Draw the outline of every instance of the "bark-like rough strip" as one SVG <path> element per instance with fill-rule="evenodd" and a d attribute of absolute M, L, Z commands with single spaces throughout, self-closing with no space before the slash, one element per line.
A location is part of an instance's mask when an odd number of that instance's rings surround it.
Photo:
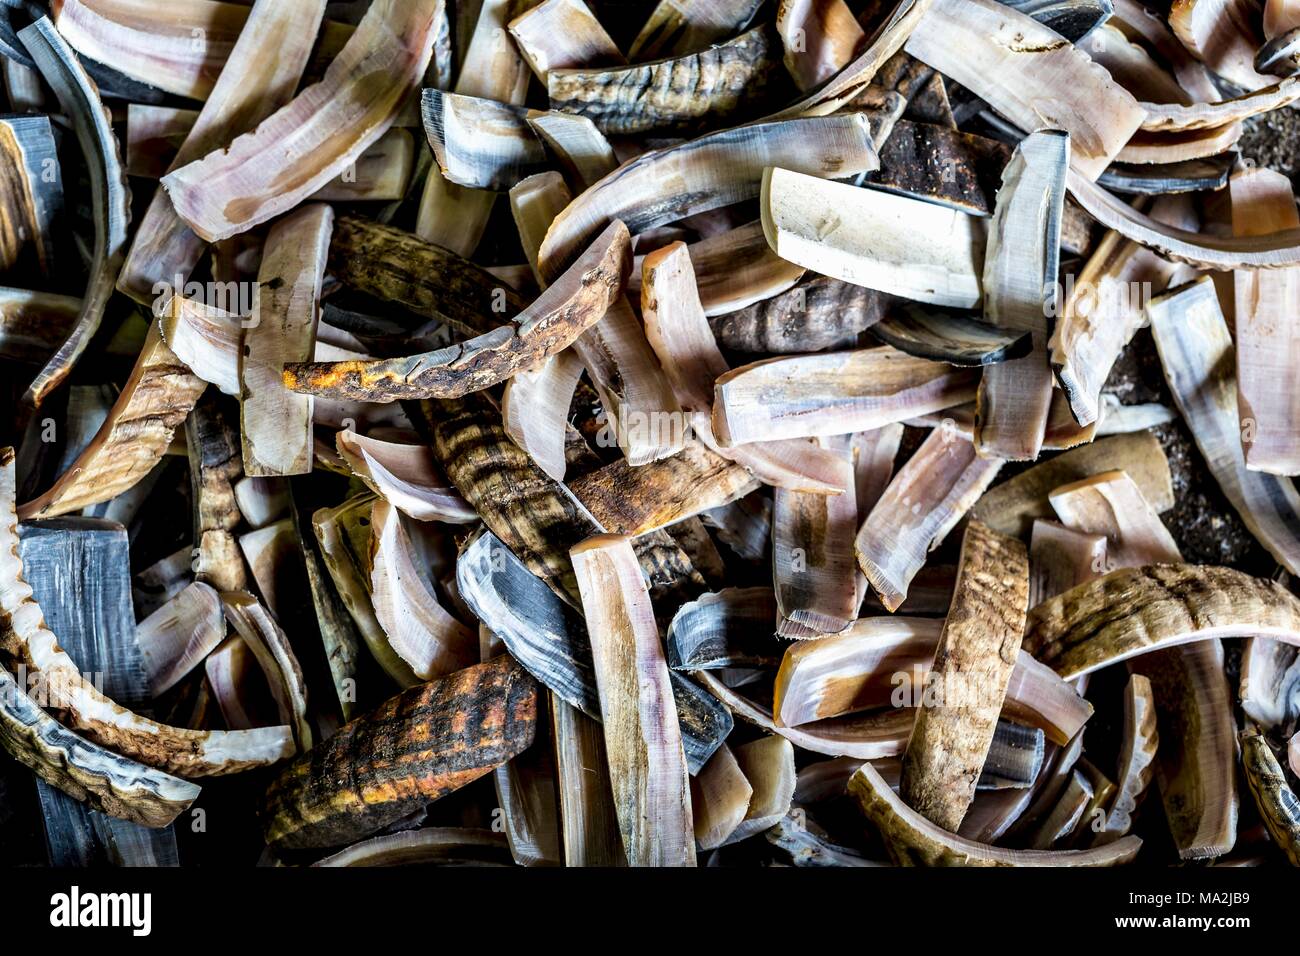
<path fill-rule="evenodd" d="M 493 770 L 532 745 L 536 730 L 538 693 L 535 681 L 512 657 L 503 656 L 402 692 L 294 761 L 269 787 L 262 810 L 266 840 L 273 846 L 293 849 L 344 845 L 371 834 Z"/>
<path fill-rule="evenodd" d="M 679 454 L 639 467 L 632 467 L 622 458 L 569 483 L 570 489 L 609 532 L 634 536 L 671 524 L 707 509 L 721 506 L 756 489 L 758 485 L 745 469 L 715 454 L 700 442 L 690 440 Z"/>
<path fill-rule="evenodd" d="M 1171 472 L 1159 441 L 1150 431 L 1112 436 L 1084 445 L 1041 463 L 992 488 L 972 508 L 969 514 L 1000 533 L 1027 538 L 1036 518 L 1056 518 L 1047 495 L 1057 487 L 1109 470 L 1123 468 L 1142 490 L 1144 496 L 1158 512 L 1168 511 L 1174 504 Z"/>
<path fill-rule="evenodd" d="M 221 591 L 244 590 L 247 583 L 244 561 L 232 532 L 242 518 L 234 495 L 233 483 L 243 477 L 243 462 L 238 432 L 226 416 L 223 404 L 215 392 L 207 392 L 196 405 L 186 422 L 186 433 L 188 446 L 198 565 L 195 571 L 195 580 L 210 584 Z"/>
<path fill-rule="evenodd" d="M 353 217 L 341 217 L 335 223 L 328 261 L 329 271 L 345 285 L 379 299 L 400 305 L 417 315 L 447 323 L 462 334 L 475 335 L 489 331 L 499 324 L 498 316 L 521 313 L 526 304 L 511 287 L 472 262 L 415 235 L 382 224 Z"/>
<path fill-rule="evenodd" d="M 856 347 L 860 333 L 883 318 L 888 297 L 883 293 L 826 276 L 815 276 L 778 295 L 732 312 L 710 317 L 708 322 L 720 346 L 742 353 L 797 354 Z"/>
<path fill-rule="evenodd" d="M 1300 801 L 1290 786 L 1280 764 L 1265 737 L 1257 732 L 1247 732 L 1241 738 L 1243 767 L 1249 788 L 1270 835 L 1293 866 L 1300 867 Z"/>
<path fill-rule="evenodd" d="M 923 701 L 903 762 L 900 795 L 912 808 L 946 830 L 957 831 L 971 803 L 993 738 L 1009 680 L 1019 652 L 1027 608 L 1029 568 L 1027 550 L 1021 541 L 993 532 L 980 522 L 971 521 L 964 537 L 953 600 L 940 639 L 931 671 L 941 696 L 938 706 L 929 706 Z"/>
<path fill-rule="evenodd" d="M 879 146 L 880 170 L 867 175 L 869 181 L 883 188 L 957 208 L 978 215 L 991 216 L 1003 169 L 1011 157 L 1011 148 L 995 140 L 934 125 L 899 119 L 887 140 Z"/>
<path fill-rule="evenodd" d="M 632 262 L 630 238 L 623 223 L 616 220 L 554 284 L 512 321 L 468 341 L 439 350 L 401 358 L 331 362 L 297 362 L 284 365 L 284 385 L 295 392 L 368 402 L 457 396 L 487 388 L 541 362 L 572 344 L 585 330 L 600 320 L 616 297 L 625 289 Z"/>
<path fill-rule="evenodd" d="M 1036 607 L 1028 616 L 1023 646 L 1067 680 L 1143 653 L 1197 640 L 1225 637 L 1267 636 L 1300 646 L 1300 600 L 1277 582 L 1256 578 L 1230 568 L 1181 564 L 1166 564 L 1120 569 L 1075 588 Z"/>
<path fill-rule="evenodd" d="M 857 801 L 864 814 L 879 832 L 894 863 L 904 866 L 948 867 L 1057 866 L 1114 866 L 1131 862 L 1141 847 L 1141 840 L 1130 835 L 1106 846 L 1083 851 L 1045 851 L 1004 849 L 965 839 L 941 829 L 908 807 L 892 790 L 873 766 L 867 762 L 849 780 L 849 792 Z"/>
<path fill-rule="evenodd" d="M 728 41 L 682 57 L 602 70 L 572 69 L 550 70 L 547 79 L 551 109 L 588 116 L 602 133 L 623 135 L 696 130 L 706 123 L 729 119 L 731 125 L 764 101 L 773 72 L 779 67 L 779 44 L 770 26 L 764 24 Z"/>
<path fill-rule="evenodd" d="M 564 485 L 551 479 L 506 433 L 499 411 L 482 392 L 455 399 L 438 399 L 406 406 L 416 424 L 427 431 L 435 456 L 455 488 L 473 506 L 489 529 L 537 576 L 572 607 L 582 606 L 567 549 L 604 530 L 588 510 Z M 679 547 L 660 531 L 637 539 L 636 548 L 655 600 L 688 587 L 703 586 L 703 582 Z"/>

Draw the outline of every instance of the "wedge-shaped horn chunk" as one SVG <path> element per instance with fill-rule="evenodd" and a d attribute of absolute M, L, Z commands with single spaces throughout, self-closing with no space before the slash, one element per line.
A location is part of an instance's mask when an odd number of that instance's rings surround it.
<path fill-rule="evenodd" d="M 307 359 L 314 354 L 322 285 L 333 222 L 333 210 L 326 204 L 309 204 L 281 219 L 270 229 L 259 273 L 253 313 L 258 319 L 245 330 L 240 362 L 241 399 L 240 404 L 244 470 L 250 476 L 304 475 L 312 470 L 312 438 L 313 398 L 293 394 L 282 381 L 282 365 Z"/>
<path fill-rule="evenodd" d="M 774 588 L 777 604 L 777 633 L 790 638 L 811 638 L 841 632 L 854 621 L 861 598 L 855 578 L 854 540 L 858 519 L 855 485 L 849 451 L 843 451 L 845 494 L 824 495 L 775 489 L 772 531 L 772 563 Z"/>
<path fill-rule="evenodd" d="M 512 14 L 521 6 L 530 7 L 509 21 L 508 28 L 523 58 L 544 85 L 552 70 L 577 67 L 615 66 L 626 62 L 618 47 L 583 0 L 544 0 L 539 4 L 504 5 Z"/>
<path fill-rule="evenodd" d="M 1248 786 L 1268 832 L 1292 866 L 1300 866 L 1300 803 L 1267 739 L 1256 731 L 1248 731 L 1241 736 L 1242 760 Z"/>
<path fill-rule="evenodd" d="M 756 490 L 759 485 L 744 468 L 721 457 L 696 440 L 689 439 L 679 454 L 640 467 L 632 467 L 621 459 L 569 482 L 569 488 L 609 532 L 636 536 L 671 525 L 710 509 L 723 506 Z"/>
<path fill-rule="evenodd" d="M 705 314 L 711 318 L 765 303 L 773 296 L 790 289 L 804 276 L 804 269 L 777 256 L 767 244 L 759 220 L 709 236 L 687 245 L 700 302 Z M 634 270 L 630 291 L 634 291 L 642 279 L 641 270 Z M 742 351 L 763 351 L 750 348 Z M 814 308 L 810 300 L 807 308 Z"/>
<path fill-rule="evenodd" d="M 296 392 L 373 402 L 431 398 L 452 398 L 489 387 L 565 349 L 603 316 L 625 288 L 632 261 L 628 229 L 619 221 L 610 224 L 581 257 L 512 322 L 463 343 L 433 352 L 395 359 L 316 363 L 290 362 L 284 369 L 284 386 Z"/>
<path fill-rule="evenodd" d="M 1061 222 L 1070 149 L 1069 135 L 1052 129 L 1034 132 L 1019 144 L 1005 169 L 989 234 L 982 278 L 985 319 L 997 327 L 1024 330 L 1032 334 L 1033 349 L 1027 356 L 985 368 L 978 391 L 974 444 L 979 455 L 1014 460 L 1033 460 L 1039 455 L 1051 405 L 1052 375 L 1047 359 L 1047 316 L 1056 314 Z"/>
<path fill-rule="evenodd" d="M 776 735 L 762 737 L 737 747 L 735 751 L 736 761 L 751 786 L 752 795 L 744 818 L 727 838 L 726 843 L 739 842 L 771 828 L 789 812 L 796 784 L 794 749 L 790 741 Z"/>
<path fill-rule="evenodd" d="M 995 0 L 935 0 L 931 15 L 924 17 L 907 40 L 906 51 L 971 90 L 1011 122 L 1030 132 L 1046 125 L 1069 132 L 1073 146 L 1071 163 L 1081 176 L 1093 181 L 1118 153 L 1145 118 L 1144 108 L 1099 65 L 1053 30 Z"/>
<path fill-rule="evenodd" d="M 1265 636 L 1300 646 L 1300 600 L 1280 585 L 1224 567 L 1162 564 L 1116 570 L 1050 600 L 1029 612 L 1024 646 L 1068 680 L 1138 655 L 1188 643 L 1225 637 Z"/>
<path fill-rule="evenodd" d="M 224 148 L 172 172 L 161 181 L 179 214 L 201 238 L 212 241 L 229 238 L 289 210 L 330 181 L 387 131 L 427 69 L 444 0 L 380 0 L 370 7 L 358 28 L 326 70 L 323 80 L 305 88 L 297 97 Z"/>
<path fill-rule="evenodd" d="M 976 305 L 980 299 L 980 275 L 984 253 L 984 225 L 976 218 L 958 211 L 910 197 L 818 179 L 789 168 L 769 168 L 763 174 L 761 204 L 764 231 L 770 246 L 782 258 L 849 282 L 923 302 L 963 308 Z M 912 241 L 919 229 L 928 239 L 921 246 Z"/>
<path fill-rule="evenodd" d="M 371 596 L 375 613 L 394 650 L 421 680 L 428 680 L 450 673 L 474 662 L 477 656 L 477 641 L 474 634 L 443 607 L 402 519 L 402 513 L 381 498 L 373 504 L 371 522 L 374 533 L 372 547 Z"/>
<path fill-rule="evenodd" d="M 672 619 L 666 638 L 669 666 L 677 670 L 690 671 L 736 667 L 771 667 L 780 662 L 782 645 L 775 638 L 773 623 L 777 611 L 771 588 L 725 588 L 720 591 L 706 594 L 682 607 Z"/>
<path fill-rule="evenodd" d="M 867 38 L 845 0 L 784 0 L 778 6 L 776 23 L 784 48 L 784 62 L 799 89 L 807 90 L 822 84 L 848 65 Z"/>
<path fill-rule="evenodd" d="M 268 844 L 289 849 L 341 846 L 371 834 L 490 772 L 533 744 L 537 719 L 537 684 L 511 657 L 505 655 L 403 692 L 347 726 L 293 762 L 269 786 L 261 813 Z"/>
<path fill-rule="evenodd" d="M 730 371 L 716 380 L 712 427 L 718 440 L 728 446 L 808 436 L 825 436 L 872 429 L 956 406 L 974 397 L 978 373 L 911 356 L 888 345 L 870 349 L 763 360 Z"/>
<path fill-rule="evenodd" d="M 159 326 L 163 342 L 200 380 L 214 385 L 223 393 L 237 397 L 240 393 L 239 372 L 240 349 L 245 321 L 240 316 L 175 294 L 163 308 Z"/>
<path fill-rule="evenodd" d="M 432 451 L 427 445 L 388 441 L 341 430 L 336 435 L 337 450 L 352 472 L 377 494 L 408 516 L 420 521 L 438 521 L 450 523 L 472 523 L 478 521 L 478 515 L 452 487 L 434 459 Z"/>
<path fill-rule="evenodd" d="M 692 52 L 734 35 L 748 25 L 762 5 L 761 0 L 660 0 L 630 46 L 629 57 L 640 61 Z"/>
<path fill-rule="evenodd" d="M 1159 440 L 1149 430 L 1104 438 L 1040 463 L 993 488 L 971 508 L 971 516 L 998 532 L 1024 538 L 1029 536 L 1035 519 L 1055 517 L 1048 498 L 1051 491 L 1064 484 L 1112 469 L 1123 469 L 1137 484 L 1146 500 L 1159 512 L 1164 513 L 1175 505 L 1170 467 Z"/>
<path fill-rule="evenodd" d="M 449 182 L 476 189 L 507 190 L 528 176 L 543 171 L 546 165 L 546 155 L 542 142 L 530 127 L 527 109 L 476 97 L 465 96 L 426 88 L 422 93 L 421 110 L 427 138 L 443 175 Z"/>
<path fill-rule="evenodd" d="M 136 632 L 151 693 L 156 697 L 168 690 L 203 661 L 225 637 L 226 627 L 219 597 L 210 586 L 196 581 L 140 623 Z"/>
<path fill-rule="evenodd" d="M 840 116 L 758 123 L 703 136 L 680 145 L 646 153 L 617 168 L 575 199 L 553 222 L 539 251 L 539 269 L 548 280 L 560 274 L 586 244 L 615 219 L 622 219 L 634 235 L 677 219 L 757 197 L 764 168 L 774 166 L 815 175 L 845 177 L 877 168 L 878 164 L 867 119 L 859 113 Z M 665 202 L 663 182 L 674 182 L 673 194 Z"/>
<path fill-rule="evenodd" d="M 1003 464 L 1000 459 L 978 458 L 970 442 L 946 426 L 937 427 L 895 476 L 860 528 L 854 545 L 859 565 L 887 610 L 896 611 L 906 600 L 909 583 L 924 564 L 928 553 L 939 545 L 988 487 Z"/>
<path fill-rule="evenodd" d="M 582 542 L 570 551 L 588 622 L 616 808 L 629 864 L 633 866 L 694 866 L 694 835 L 686 762 L 667 668 L 646 587 L 629 538 L 618 536 L 598 536 Z"/>
<path fill-rule="evenodd" d="M 1106 536 L 1107 570 L 1164 561 L 1181 562 L 1181 557 L 1172 536 L 1144 497 L 1135 482 L 1123 471 L 1109 471 L 1062 486 L 1049 495 L 1050 502 L 1065 526 L 1077 532 Z"/>
<path fill-rule="evenodd" d="M 914 732 L 904 756 L 900 797 L 921 815 L 947 830 L 956 832 L 969 807 L 992 740 L 1023 631 L 1028 594 L 1028 557 L 1023 543 L 991 531 L 977 521 L 971 521 L 963 541 L 954 596 L 936 651 L 933 673 L 941 698 L 934 707 L 922 702 Z"/>
<path fill-rule="evenodd" d="M 1036 518 L 1031 532 L 1030 551 L 1031 570 L 1029 608 L 1033 607 L 1098 576 L 1106 570 L 1107 540 L 1104 534 L 1091 534 L 1070 529 L 1057 522 Z"/>
<path fill-rule="evenodd" d="M 1083 851 L 1019 850 L 1000 848 L 962 838 L 934 824 L 911 808 L 892 790 L 874 767 L 865 763 L 850 780 L 849 791 L 856 799 L 864 814 L 880 833 L 891 856 L 897 864 L 911 866 L 1077 866 L 1081 867 L 1122 865 L 1131 862 L 1141 847 L 1142 840 L 1129 836 L 1103 847 Z"/>
<path fill-rule="evenodd" d="M 1300 475 L 1300 388 L 1286 371 L 1295 355 L 1300 355 L 1300 334 L 1290 322 L 1276 322 L 1276 316 L 1300 311 L 1300 267 L 1262 271 L 1242 269 L 1234 273 L 1235 297 L 1235 334 L 1238 404 L 1247 469 L 1281 475 Z M 1234 235 L 1245 236 L 1278 229 L 1300 228 L 1291 181 L 1281 173 L 1259 167 L 1233 175 L 1230 185 Z"/>
<path fill-rule="evenodd" d="M 724 844 L 745 818 L 753 795 L 753 788 L 730 749 L 724 744 L 691 782 L 692 812 L 697 847 L 701 850 L 712 850 Z"/>

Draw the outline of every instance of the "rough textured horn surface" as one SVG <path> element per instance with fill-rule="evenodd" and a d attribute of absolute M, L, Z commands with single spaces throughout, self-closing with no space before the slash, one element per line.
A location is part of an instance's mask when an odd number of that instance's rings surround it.
<path fill-rule="evenodd" d="M 374 402 L 431 398 L 450 398 L 489 387 L 565 349 L 604 316 L 625 287 L 632 256 L 625 225 L 616 221 L 531 305 L 511 321 L 471 340 L 436 351 L 396 359 L 343 361 L 331 363 L 288 362 L 283 371 L 284 385 L 295 392 Z"/>
<path fill-rule="evenodd" d="M 337 847 L 368 835 L 488 773 L 533 744 L 537 717 L 537 685 L 523 668 L 506 655 L 405 691 L 347 726 L 285 768 L 268 789 L 261 813 L 268 843 L 284 848 Z M 338 771 L 346 772 L 346 785 L 338 786 Z"/>
<path fill-rule="evenodd" d="M 151 327 L 133 370 L 106 420 L 84 451 L 43 495 L 22 505 L 20 513 L 23 520 L 60 515 L 110 499 L 135 485 L 156 465 L 170 446 L 176 427 L 182 423 L 207 385 L 188 371 L 166 345 L 156 327 Z"/>
<path fill-rule="evenodd" d="M 969 523 L 963 540 L 953 601 L 941 633 L 932 671 L 942 694 L 936 706 L 927 706 L 924 698 L 905 757 L 899 794 L 906 803 L 937 825 L 956 832 L 969 806 L 988 753 L 1024 628 L 1029 570 L 1026 548 L 1018 540 L 993 532 L 976 520 Z"/>
<path fill-rule="evenodd" d="M 1084 851 L 1018 850 L 998 848 L 959 837 L 935 825 L 905 804 L 870 764 L 864 764 L 850 780 L 849 789 L 867 818 L 880 833 L 893 860 L 899 865 L 922 866 L 1109 866 L 1126 864 L 1134 858 L 1141 846 L 1141 839 L 1129 836 L 1104 847 Z"/>
<path fill-rule="evenodd" d="M 1252 577 L 1230 568 L 1192 565 L 1151 565 L 1116 570 L 1049 600 L 1030 612 L 1025 634 L 1025 647 L 1068 680 L 1140 654 L 1192 642 L 1223 637 L 1266 636 L 1300 645 L 1300 600 L 1276 583 Z"/>

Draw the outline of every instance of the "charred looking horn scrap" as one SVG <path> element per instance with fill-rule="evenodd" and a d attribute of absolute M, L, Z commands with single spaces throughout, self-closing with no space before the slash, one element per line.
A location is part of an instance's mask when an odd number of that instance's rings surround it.
<path fill-rule="evenodd" d="M 1278 865 L 1297 862 L 1300 753 L 1300 218 L 1287 163 L 1300 142 L 1300 12 L 1291 0 L 1176 0 L 1156 11 L 1134 0 L 667 0 L 635 4 L 587 0 L 171 0 L 148 12 L 135 0 L 1 4 L 0 361 L 13 388 L 0 458 L 0 739 L 0 843 L 20 864 L 89 865 L 949 866 Z M 186 811 L 218 814 L 223 840 L 189 840 Z"/>

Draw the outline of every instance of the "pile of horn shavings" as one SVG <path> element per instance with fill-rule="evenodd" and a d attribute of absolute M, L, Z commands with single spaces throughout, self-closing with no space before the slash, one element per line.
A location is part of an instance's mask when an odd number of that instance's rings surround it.
<path fill-rule="evenodd" d="M 1047 866 L 1300 864 L 1300 495 L 1300 223 L 1290 180 L 1247 159 L 1265 129 L 1291 129 L 1300 86 L 1300 10 L 1285 0 L 1178 0 L 1155 11 L 1134 0 L 664 0 L 657 2 L 382 0 L 172 0 L 145 18 L 126 0 L 53 0 L 0 6 L 0 58 L 8 110 L 0 119 L 0 346 L 11 410 L 0 450 L 0 840 L 10 861 L 40 864 Z"/>

